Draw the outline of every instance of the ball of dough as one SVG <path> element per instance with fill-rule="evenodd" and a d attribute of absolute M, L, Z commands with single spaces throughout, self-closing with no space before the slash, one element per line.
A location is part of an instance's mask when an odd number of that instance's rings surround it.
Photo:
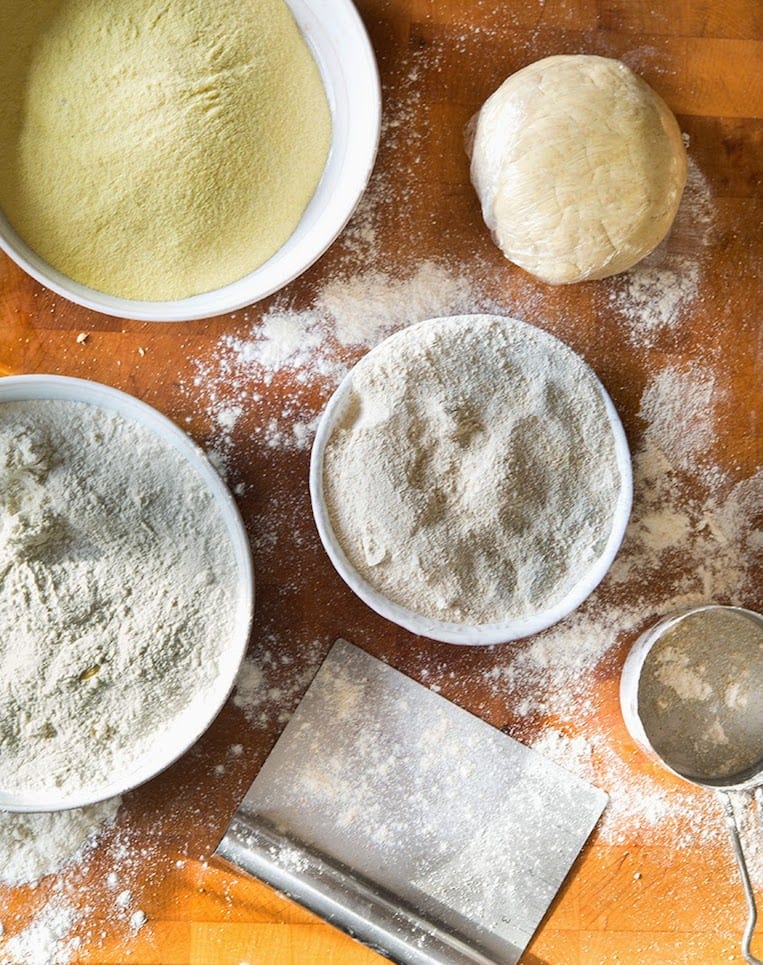
<path fill-rule="evenodd" d="M 470 173 L 482 204 L 483 216 L 505 257 L 548 283 L 560 284 L 607 277 L 629 268 L 654 249 L 667 234 L 678 208 L 686 177 L 686 154 L 677 121 L 663 100 L 622 62 L 593 55 L 564 55 L 545 58 L 511 75 L 483 106 L 476 119 Z"/>

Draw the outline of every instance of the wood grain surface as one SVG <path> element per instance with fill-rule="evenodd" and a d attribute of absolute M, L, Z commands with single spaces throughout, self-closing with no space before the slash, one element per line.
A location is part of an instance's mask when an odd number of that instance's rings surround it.
<path fill-rule="evenodd" d="M 255 340 L 273 307 L 305 310 L 330 282 L 377 270 L 395 284 L 429 261 L 456 278 L 468 273 L 477 308 L 491 303 L 559 335 L 591 363 L 614 399 L 634 453 L 645 443 L 644 393 L 659 375 L 688 374 L 710 394 L 685 400 L 711 429 L 682 471 L 670 475 L 669 505 L 701 526 L 703 501 L 718 499 L 758 471 L 762 460 L 763 290 L 763 5 L 756 0 L 358 0 L 377 56 L 384 92 L 384 125 L 377 165 L 360 215 L 317 264 L 279 295 L 232 315 L 181 324 L 152 324 L 106 317 L 75 306 L 36 283 L 6 257 L 0 258 L 0 374 L 47 372 L 94 379 L 127 391 L 160 409 L 208 449 L 220 449 L 252 540 L 257 578 L 257 606 L 249 659 L 262 667 L 264 686 L 257 713 L 231 700 L 198 745 L 166 773 L 125 797 L 116 824 L 84 859 L 33 887 L 0 888 L 0 963 L 7 940 L 40 922 L 51 907 L 73 908 L 71 924 L 49 960 L 144 965 L 372 964 L 380 957 L 256 882 L 214 866 L 209 859 L 225 827 L 332 640 L 344 636 L 526 743 L 568 742 L 571 765 L 596 781 L 622 810 L 594 834 L 522 960 L 527 965 L 708 963 L 738 961 L 745 908 L 720 810 L 710 793 L 676 780 L 638 753 L 621 720 L 617 691 L 622 660 L 641 629 L 663 614 L 665 567 L 622 589 L 628 621 L 598 626 L 612 637 L 563 679 L 585 695 L 571 705 L 554 673 L 511 677 L 509 670 L 538 641 L 529 640 L 494 648 L 458 648 L 417 638 L 384 622 L 355 598 L 334 572 L 315 535 L 307 491 L 308 447 L 280 442 L 274 432 L 293 440 L 293 423 L 308 425 L 331 393 L 331 378 L 305 378 L 299 367 L 226 371 L 221 364 L 231 340 Z M 469 181 L 462 129 L 507 74 L 543 56 L 564 52 L 594 53 L 622 58 L 665 98 L 688 137 L 694 198 L 675 237 L 672 283 L 685 272 L 680 304 L 649 329 L 664 281 L 657 267 L 647 304 L 621 279 L 557 288 L 546 287 L 506 262 L 491 242 Z M 690 582 L 695 571 L 711 574 L 692 587 L 693 598 L 738 603 L 763 611 L 753 517 L 723 551 L 745 569 L 738 586 L 710 565 L 718 552 L 712 533 L 664 564 Z M 242 407 L 227 434 L 218 418 L 225 401 Z M 365 348 L 333 343 L 334 356 L 351 363 Z M 582 625 L 596 631 L 596 611 L 588 609 Z M 147 918 L 140 929 L 129 917 L 139 909 Z M 688 419 L 681 407 L 666 418 Z M 129 890 L 124 909 L 114 899 Z"/>

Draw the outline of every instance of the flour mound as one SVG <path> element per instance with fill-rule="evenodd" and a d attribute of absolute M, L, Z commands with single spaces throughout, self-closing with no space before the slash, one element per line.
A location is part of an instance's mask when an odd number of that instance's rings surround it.
<path fill-rule="evenodd" d="M 607 551 L 629 487 L 620 464 L 613 426 L 601 387 L 592 372 L 578 356 L 549 334 L 517 320 L 492 316 L 463 316 L 426 321 L 401 331 L 372 351 L 354 371 L 346 407 L 328 440 L 324 456 L 324 489 L 331 525 L 350 563 L 371 586 L 399 605 L 424 616 L 446 622 L 486 624 L 534 616 L 563 603 Z"/>
<path fill-rule="evenodd" d="M 0 404 L 0 655 L 0 787 L 8 794 L 30 796 L 39 804 L 93 794 L 142 770 L 148 757 L 163 759 L 184 716 L 203 712 L 203 700 L 213 699 L 225 648 L 232 635 L 239 600 L 236 563 L 227 527 L 206 484 L 179 452 L 139 424 L 96 406 L 58 400 L 38 400 Z"/>

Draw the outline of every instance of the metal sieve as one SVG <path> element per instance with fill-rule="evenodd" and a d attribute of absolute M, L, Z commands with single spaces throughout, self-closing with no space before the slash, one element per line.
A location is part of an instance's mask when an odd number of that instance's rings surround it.
<path fill-rule="evenodd" d="M 623 718 L 632 737 L 646 753 L 676 775 L 696 785 L 715 790 L 722 803 L 748 906 L 748 919 L 741 943 L 745 959 L 754 965 L 763 965 L 749 950 L 757 919 L 755 899 L 730 792 L 761 789 L 763 778 L 763 615 L 734 606 L 705 605 L 667 616 L 640 636 L 626 659 L 621 676 L 620 697 Z"/>

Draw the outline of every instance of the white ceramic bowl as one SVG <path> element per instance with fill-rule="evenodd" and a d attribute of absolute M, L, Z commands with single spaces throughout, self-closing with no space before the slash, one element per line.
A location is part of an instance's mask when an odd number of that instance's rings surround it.
<path fill-rule="evenodd" d="M 330 106 L 332 121 L 332 144 L 322 178 L 294 233 L 268 261 L 241 279 L 216 290 L 173 301 L 147 301 L 111 296 L 71 280 L 34 253 L 0 213 L 0 247 L 25 271 L 51 290 L 78 304 L 109 315 L 151 321 L 182 321 L 219 315 L 247 306 L 278 290 L 300 275 L 324 253 L 345 226 L 365 189 L 374 164 L 379 139 L 381 112 L 380 84 L 373 50 L 362 22 L 351 0 L 286 0 L 320 70 Z"/>
<path fill-rule="evenodd" d="M 227 529 L 237 568 L 238 597 L 233 631 L 220 657 L 220 672 L 212 687 L 206 687 L 176 719 L 166 733 L 166 737 L 131 770 L 115 774 L 105 783 L 68 796 L 49 794 L 42 796 L 11 794 L 3 789 L 0 774 L 0 809 L 15 811 L 52 811 L 80 807 L 118 795 L 145 782 L 172 764 L 196 742 L 216 717 L 230 694 L 247 647 L 254 607 L 254 578 L 248 539 L 235 501 L 201 449 L 169 419 L 148 405 L 119 390 L 91 381 L 52 375 L 23 375 L 0 378 L 0 403 L 45 399 L 87 403 L 102 409 L 111 410 L 128 420 L 138 423 L 180 454 L 200 478 L 214 499 Z"/>
<path fill-rule="evenodd" d="M 380 345 L 367 354 L 346 376 L 329 401 L 320 419 L 311 455 L 310 486 L 313 513 L 321 541 L 336 570 L 352 590 L 370 607 L 383 617 L 414 633 L 434 640 L 461 645 L 490 645 L 512 641 L 540 632 L 557 622 L 574 610 L 590 595 L 606 574 L 621 544 L 627 525 L 632 502 L 632 472 L 629 448 L 619 417 L 608 394 L 593 372 L 589 369 L 591 377 L 603 400 L 614 442 L 617 463 L 622 481 L 610 533 L 604 551 L 588 569 L 581 573 L 579 579 L 569 592 L 553 606 L 528 616 L 487 624 L 472 624 L 438 621 L 406 608 L 386 597 L 363 578 L 349 561 L 332 528 L 324 494 L 324 456 L 327 444 L 335 426 L 346 412 L 355 373 L 373 359 Z M 418 325 L 430 324 L 441 319 L 431 319 Z"/>

